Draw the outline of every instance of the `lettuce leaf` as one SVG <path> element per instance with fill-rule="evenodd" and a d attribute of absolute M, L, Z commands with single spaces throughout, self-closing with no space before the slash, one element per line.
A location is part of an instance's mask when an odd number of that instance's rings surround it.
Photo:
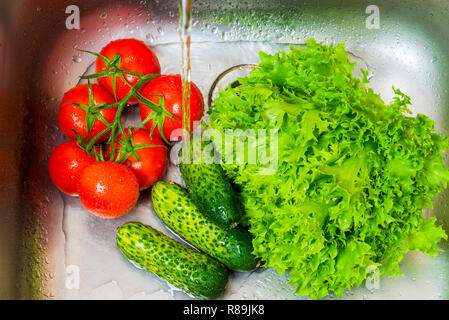
<path fill-rule="evenodd" d="M 435 218 L 425 219 L 421 210 L 431 207 L 436 194 L 449 183 L 449 170 L 443 166 L 442 152 L 449 148 L 448 139 L 434 132 L 434 122 L 424 115 L 409 116 L 410 98 L 393 87 L 396 96 L 388 105 L 368 86 L 367 71 L 362 70 L 362 77 L 354 76 L 355 63 L 350 62 L 343 44 L 327 46 L 309 39 L 305 48 L 291 47 L 289 53 L 281 52 L 271 55 L 260 52 L 260 68 L 252 70 L 249 76 L 239 79 L 241 86 L 234 88 L 230 86 L 220 92 L 209 112 L 210 117 L 209 126 L 223 133 L 228 129 L 278 129 L 278 169 L 271 175 L 262 175 L 259 169 L 265 165 L 257 163 L 222 164 L 225 171 L 239 188 L 246 212 L 244 222 L 254 236 L 254 253 L 281 274 L 288 271 L 291 284 L 296 285 L 296 293 L 318 299 L 334 292 L 340 297 L 345 289 L 360 285 L 370 274 L 374 267 L 379 269 L 381 276 L 396 276 L 401 274 L 399 264 L 405 252 L 415 249 L 434 257 L 438 252 L 437 242 L 447 237 L 441 226 L 437 226 Z"/>

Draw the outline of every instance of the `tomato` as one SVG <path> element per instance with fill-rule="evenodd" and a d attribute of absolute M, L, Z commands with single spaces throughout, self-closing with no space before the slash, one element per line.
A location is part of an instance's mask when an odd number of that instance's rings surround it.
<path fill-rule="evenodd" d="M 48 167 L 50 178 L 58 189 L 67 194 L 73 196 L 77 196 L 78 194 L 79 184 L 81 171 L 95 161 L 95 156 L 89 156 L 87 152 L 80 148 L 75 141 L 68 141 L 57 146 L 51 153 L 48 163 Z"/>
<path fill-rule="evenodd" d="M 162 75 L 152 80 L 141 89 L 141 93 L 143 96 L 157 104 L 160 102 L 160 97 L 154 95 L 162 95 L 164 98 L 164 107 L 174 116 L 181 121 L 173 119 L 169 117 L 165 117 L 164 124 L 162 129 L 165 137 L 170 140 L 173 141 L 179 140 L 182 136 L 182 131 L 176 129 L 182 129 L 182 124 L 183 112 L 182 103 L 183 99 L 182 94 L 182 82 L 181 77 L 178 73 L 177 75 Z M 200 120 L 203 114 L 204 104 L 203 97 L 198 87 L 191 81 L 190 98 L 190 133 L 193 133 L 193 122 Z M 152 110 L 140 102 L 140 111 L 142 121 L 146 119 Z M 151 130 L 153 120 L 151 120 L 146 124 L 147 130 Z M 160 131 L 159 124 L 154 130 L 156 135 L 160 136 Z"/>
<path fill-rule="evenodd" d="M 167 159 L 167 151 L 161 139 L 153 135 L 150 140 L 150 134 L 147 130 L 143 129 L 136 130 L 132 128 L 132 140 L 134 146 L 145 145 L 157 145 L 161 147 L 140 148 L 135 150 L 138 156 L 139 162 L 134 156 L 130 155 L 124 164 L 129 166 L 129 167 L 136 176 L 139 183 L 139 189 L 142 190 L 146 189 L 161 179 L 166 167 Z M 113 148 L 120 148 L 123 144 L 123 136 L 119 135 Z M 129 138 L 128 130 L 125 130 L 125 134 L 127 139 Z M 115 151 L 116 157 L 121 156 L 118 151 Z M 109 146 L 109 154 L 111 148 Z"/>
<path fill-rule="evenodd" d="M 72 131 L 75 130 L 80 136 L 85 137 L 87 134 L 86 111 L 74 104 L 70 104 L 70 102 L 81 104 L 88 106 L 89 104 L 89 90 L 87 84 L 80 84 L 65 93 L 59 108 L 58 115 L 58 119 L 59 125 L 63 133 L 68 137 L 72 139 L 76 139 L 76 134 Z M 113 104 L 115 101 L 113 97 L 103 88 L 96 84 L 91 84 L 92 91 L 95 105 L 99 105 L 103 103 Z M 98 119 L 95 119 L 88 137 L 89 140 L 93 138 L 107 127 L 106 125 Z M 114 107 L 98 111 L 109 124 L 113 122 L 117 112 L 117 107 Z M 108 137 L 109 132 L 105 132 L 95 143 L 100 143 Z"/>
<path fill-rule="evenodd" d="M 100 54 L 108 59 L 112 59 L 115 54 L 119 54 L 121 57 L 120 69 L 137 73 L 142 75 L 153 74 L 160 74 L 161 70 L 158 59 L 155 53 L 142 41 L 134 39 L 121 39 L 113 41 L 108 44 L 101 50 Z M 119 101 L 123 99 L 129 93 L 130 87 L 118 77 L 116 77 L 116 96 Z M 113 88 L 112 75 L 106 77 L 98 78 L 98 83 L 105 88 L 112 94 L 114 92 Z M 100 72 L 106 70 L 106 63 L 101 59 L 97 57 L 95 68 L 96 66 L 96 72 Z M 123 74 L 126 81 L 133 87 L 138 81 L 140 79 L 133 75 Z M 137 103 L 136 97 L 133 97 L 127 101 L 129 104 L 133 104 Z"/>
<path fill-rule="evenodd" d="M 79 195 L 81 203 L 86 210 L 99 217 L 106 219 L 110 219 L 120 217 L 132 209 L 136 204 L 139 197 L 139 185 L 136 177 L 131 170 L 124 165 L 113 162 L 95 162 L 85 168 L 81 173 L 79 187 Z"/>

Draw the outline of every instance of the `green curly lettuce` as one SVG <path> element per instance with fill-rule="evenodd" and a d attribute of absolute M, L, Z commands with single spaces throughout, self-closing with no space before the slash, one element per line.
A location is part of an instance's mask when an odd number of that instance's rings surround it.
<path fill-rule="evenodd" d="M 220 92 L 209 112 L 209 126 L 223 133 L 228 129 L 278 129 L 278 167 L 273 175 L 261 174 L 260 168 L 267 165 L 257 163 L 223 164 L 224 170 L 240 189 L 245 209 L 245 221 L 254 237 L 254 253 L 281 274 L 289 271 L 290 283 L 296 286 L 296 293 L 318 299 L 333 292 L 340 297 L 346 288 L 360 285 L 377 267 L 381 276 L 397 276 L 401 274 L 399 263 L 407 251 L 418 250 L 431 256 L 438 254 L 437 242 L 447 237 L 441 226 L 436 226 L 434 217 L 427 219 L 423 217 L 422 210 L 431 207 L 436 194 L 449 183 L 449 170 L 443 166 L 442 152 L 449 148 L 447 138 L 435 133 L 433 121 L 424 115 L 410 116 L 410 98 L 397 89 L 393 89 L 396 95 L 391 104 L 385 104 L 379 95 L 368 87 L 367 71 L 362 70 L 359 77 L 354 76 L 355 62 L 350 62 L 343 44 L 325 46 L 310 39 L 305 47 L 291 47 L 289 53 L 281 52 L 271 55 L 260 52 L 260 68 L 252 70 L 249 76 L 239 79 L 240 87 L 230 87 Z"/>

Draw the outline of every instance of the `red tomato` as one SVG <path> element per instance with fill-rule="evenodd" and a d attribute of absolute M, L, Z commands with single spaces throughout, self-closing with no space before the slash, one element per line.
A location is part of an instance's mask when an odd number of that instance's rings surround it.
<path fill-rule="evenodd" d="M 76 134 L 71 130 L 75 130 L 80 136 L 84 137 L 87 135 L 86 116 L 86 111 L 73 104 L 69 104 L 72 102 L 89 106 L 89 90 L 87 84 L 80 84 L 65 93 L 59 108 L 58 117 L 59 125 L 64 134 L 71 139 L 76 139 Z M 92 83 L 91 86 L 95 105 L 106 103 L 111 104 L 115 103 L 114 98 L 104 89 L 98 85 Z M 96 119 L 90 131 L 88 139 L 90 140 L 106 128 L 106 125 L 98 119 Z M 113 122 L 117 112 L 117 107 L 106 109 L 99 112 L 109 124 Z M 109 133 L 108 131 L 95 142 L 100 143 L 108 137 Z"/>
<path fill-rule="evenodd" d="M 165 117 L 163 128 L 163 133 L 168 140 L 175 141 L 182 138 L 182 132 L 176 129 L 182 129 L 183 108 L 182 107 L 182 82 L 181 77 L 178 73 L 177 75 L 162 75 L 151 81 L 142 88 L 141 93 L 143 96 L 157 104 L 159 103 L 160 97 L 155 95 L 162 95 L 164 98 L 164 107 L 180 121 L 167 117 Z M 200 120 L 203 114 L 204 104 L 203 97 L 198 87 L 191 81 L 190 98 L 190 133 L 193 133 L 193 122 Z M 153 111 L 141 103 L 139 103 L 142 122 Z M 152 119 L 145 125 L 151 131 L 152 123 Z M 160 135 L 158 125 L 154 131 L 159 137 Z"/>
<path fill-rule="evenodd" d="M 139 185 L 136 177 L 128 167 L 114 162 L 95 162 L 85 168 L 82 172 L 80 177 L 79 192 L 80 201 L 86 210 L 99 217 L 106 219 L 110 219 L 120 217 L 132 209 L 136 204 L 139 197 Z"/>
<path fill-rule="evenodd" d="M 78 195 L 79 184 L 81 171 L 95 161 L 95 156 L 89 156 L 84 150 L 79 147 L 75 141 L 68 141 L 57 146 L 51 153 L 48 163 L 48 168 L 50 177 L 57 188 L 69 195 L 74 196 Z"/>
<path fill-rule="evenodd" d="M 120 69 L 137 73 L 142 75 L 153 74 L 160 74 L 161 70 L 158 59 L 155 53 L 142 41 L 134 39 L 119 39 L 111 42 L 103 48 L 100 54 L 109 59 L 112 59 L 115 54 L 119 54 L 121 57 Z M 116 96 L 119 101 L 123 99 L 128 94 L 130 89 L 129 85 L 124 82 L 118 77 L 116 77 Z M 98 78 L 98 83 L 109 91 L 113 96 L 113 87 L 112 76 L 107 76 L 109 77 Z M 96 64 L 96 72 L 100 72 L 106 70 L 106 63 L 101 59 L 97 57 Z M 127 74 L 123 74 L 126 81 L 133 87 L 139 80 L 137 77 Z M 133 97 L 127 101 L 130 104 L 138 103 L 136 99 Z"/>
<path fill-rule="evenodd" d="M 132 138 L 134 146 L 145 145 L 160 145 L 160 147 L 155 147 L 136 149 L 136 152 L 139 158 L 139 161 L 131 155 L 126 160 L 130 162 L 125 162 L 124 165 L 130 164 L 129 167 L 137 178 L 139 185 L 139 189 L 142 190 L 146 189 L 161 179 L 166 167 L 167 157 L 167 150 L 159 137 L 153 135 L 150 140 L 150 134 L 147 130 L 143 129 L 138 130 L 132 129 Z M 123 136 L 121 135 L 116 139 L 115 148 L 121 147 L 123 140 Z M 129 137 L 128 130 L 125 130 L 125 134 L 127 138 Z M 116 157 L 119 156 L 119 152 L 116 152 Z M 111 146 L 109 148 L 108 154 L 110 152 Z"/>

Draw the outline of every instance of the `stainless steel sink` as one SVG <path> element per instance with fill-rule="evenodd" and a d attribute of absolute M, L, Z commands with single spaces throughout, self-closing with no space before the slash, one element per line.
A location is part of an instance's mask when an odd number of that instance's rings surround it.
<path fill-rule="evenodd" d="M 148 191 L 143 193 L 136 209 L 118 220 L 102 221 L 91 216 L 81 208 L 77 199 L 64 196 L 52 185 L 47 172 L 47 161 L 51 150 L 65 139 L 57 127 L 57 113 L 59 102 L 64 92 L 78 83 L 80 75 L 88 70 L 95 58 L 75 49 L 98 51 L 112 39 L 133 37 L 145 40 L 161 57 L 163 73 L 180 73 L 180 50 L 178 30 L 178 1 L 101 0 L 93 1 L 69 0 L 2 0 L 0 4 L 0 266 L 0 299 L 113 299 L 187 299 L 191 298 L 169 287 L 165 282 L 146 272 L 136 269 L 120 255 L 114 244 L 115 228 L 126 221 L 139 219 L 167 231 L 153 213 Z M 372 87 L 388 102 L 393 96 L 393 85 L 412 97 L 412 111 L 423 113 L 435 120 L 435 130 L 449 134 L 449 2 L 445 0 L 376 0 L 374 8 L 371 1 L 267 1 L 194 1 L 192 40 L 192 76 L 206 97 L 212 81 L 228 67 L 241 63 L 258 63 L 257 51 L 288 50 L 288 43 L 299 44 L 312 37 L 323 42 L 344 42 L 352 57 L 370 70 Z M 443 253 L 433 259 L 415 252 L 407 254 L 402 263 L 403 277 L 382 280 L 378 288 L 369 288 L 363 285 L 345 293 L 342 299 L 449 299 L 449 245 L 442 242 Z M 287 275 L 280 276 L 270 269 L 249 273 L 234 273 L 224 299 L 304 299 L 294 294 Z M 436 197 L 434 208 L 424 214 L 435 215 L 449 234 L 449 190 Z M 80 13 L 79 29 L 69 29 L 71 22 L 71 5 L 76 5 Z M 175 166 L 171 165 L 166 177 L 178 179 Z M 126 121 L 135 121 L 131 107 Z"/>

